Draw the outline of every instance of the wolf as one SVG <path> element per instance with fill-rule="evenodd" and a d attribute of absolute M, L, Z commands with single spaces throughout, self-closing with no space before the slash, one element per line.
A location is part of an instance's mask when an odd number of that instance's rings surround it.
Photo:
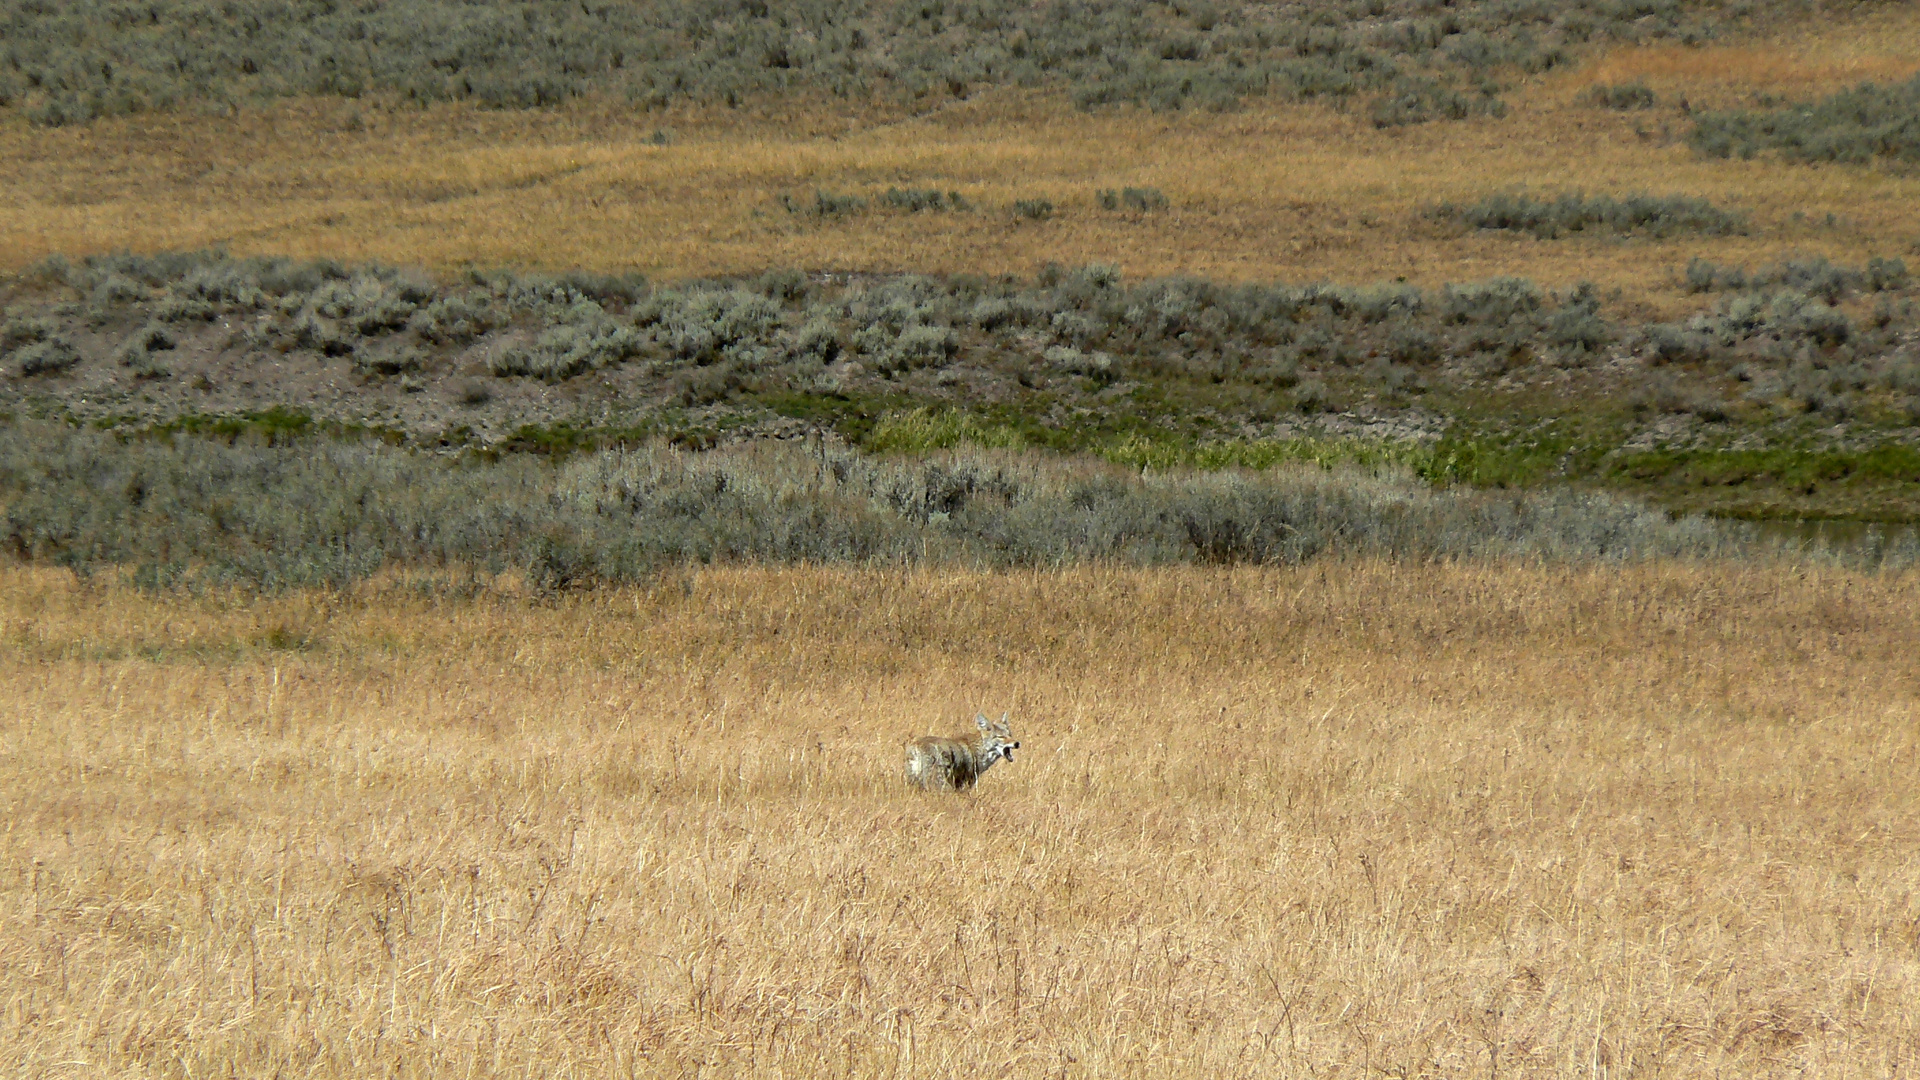
<path fill-rule="evenodd" d="M 1012 761 L 1012 751 L 1021 746 L 1013 737 L 1006 712 L 1002 718 L 996 723 L 983 714 L 975 716 L 980 735 L 973 739 L 924 736 L 910 740 L 905 744 L 906 756 L 905 778 L 910 786 L 928 790 L 961 791 L 972 788 L 980 776 L 998 760 Z"/>

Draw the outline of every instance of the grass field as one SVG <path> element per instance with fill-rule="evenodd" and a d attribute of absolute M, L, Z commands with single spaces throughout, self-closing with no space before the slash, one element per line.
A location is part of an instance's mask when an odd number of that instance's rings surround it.
<path fill-rule="evenodd" d="M 793 97 L 739 109 L 638 110 L 593 103 L 546 111 L 489 112 L 455 105 L 424 109 L 320 98 L 214 117 L 189 110 L 54 129 L 32 127 L 17 114 L 0 122 L 0 267 L 20 267 L 48 254 L 229 245 L 233 250 L 449 268 L 465 265 L 642 270 L 662 278 L 757 272 L 771 266 L 866 271 L 1025 273 L 1044 261 L 1117 263 L 1133 278 L 1181 272 L 1223 280 L 1405 280 L 1428 286 L 1512 273 L 1558 287 L 1584 277 L 1666 310 L 1682 304 L 1676 273 L 1694 254 L 1749 265 L 1801 250 L 1850 264 L 1915 252 L 1920 179 L 1879 170 L 1704 159 L 1685 144 L 1688 108 L 1740 105 L 1759 92 L 1807 96 L 1920 71 L 1920 14 L 1898 6 L 1772 40 L 1617 49 L 1573 70 L 1518 78 L 1508 118 L 1375 130 L 1364 111 L 1254 99 L 1239 113 L 1076 110 L 1064 94 L 993 90 L 920 114 Z M 1422 210 L 1521 186 L 1544 192 L 1689 194 L 1752 213 L 1751 232 L 1726 238 L 1537 240 L 1440 228 Z M 977 209 L 969 213 L 874 212 L 824 222 L 786 212 L 779 199 L 822 191 L 871 197 L 894 185 L 959 190 Z M 1645 82 L 1661 99 L 1653 110 L 1607 112 L 1582 101 L 1589 85 Z M 1164 213 L 1103 212 L 1095 193 L 1124 186 L 1157 186 L 1171 202 Z M 1051 221 L 1015 222 L 1011 204 L 1044 197 L 1059 207 Z"/>
<path fill-rule="evenodd" d="M 1841 519 L 1867 555 L 1919 507 L 1920 336 L 1906 263 L 1920 256 L 1920 173 L 1875 143 L 1876 165 L 1804 165 L 1744 142 L 1716 158 L 1688 142 L 1702 110 L 1768 110 L 1920 72 L 1920 5 L 1844 4 L 1839 14 L 1676 4 L 1213 6 L 839 6 L 746 6 L 625 60 L 517 30 L 487 46 L 509 5 L 421 5 L 467 37 L 385 38 L 321 79 L 358 31 L 335 5 L 262 5 L 279 37 L 201 36 L 199 6 L 7 9 L 16 27 L 60 25 L 0 73 L 0 1019 L 0 1075 L 42 1078 L 779 1076 L 786 1077 L 1912 1077 L 1920 1067 L 1920 575 L 1856 571 L 1560 487 L 1620 490 L 1677 511 Z M 1235 50 L 1298 72 L 1388 58 L 1442 78 L 1472 118 L 1392 126 L 1385 79 L 1303 101 L 1223 90 Z M 909 792 L 900 776 L 905 738 L 967 727 L 974 712 L 1009 713 L 1022 749 L 965 796 Z M 1676 229 L 1485 229 L 1436 208 L 1623 207 L 1690 212 Z M 995 49 L 1030 21 L 1053 74 L 962 77 L 952 47 Z M 173 255 L 88 264 L 85 255 L 202 249 L 337 261 L 360 270 Z M 736 30 L 802 49 L 820 27 L 848 36 L 796 69 Z M 890 209 L 888 188 L 962 195 L 966 209 Z M 705 19 L 706 5 L 645 5 L 611 14 Z M 633 96 L 677 63 L 708 81 Z M 538 6 L 584 35 L 596 10 Z"/>
<path fill-rule="evenodd" d="M 19 1076 L 1201 1076 L 1907 1076 L 1920 1059 L 1920 871 L 1916 871 L 1916 580 L 1767 565 L 1558 569 L 1325 562 L 1308 569 L 1004 574 L 739 569 L 671 574 L 652 586 L 535 602 L 503 586 L 461 600 L 393 583 L 363 593 L 159 598 L 42 569 L 0 570 L 0 816 L 0 1071 Z M 1010 710 L 1024 749 L 966 798 L 910 795 L 897 777 L 902 738 L 964 721 L 975 709 Z"/>

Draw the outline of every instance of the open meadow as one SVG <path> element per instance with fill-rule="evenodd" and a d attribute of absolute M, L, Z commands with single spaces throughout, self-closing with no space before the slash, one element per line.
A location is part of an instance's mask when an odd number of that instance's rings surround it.
<path fill-rule="evenodd" d="M 454 596 L 397 576 L 341 593 L 155 595 L 61 571 L 10 568 L 0 582 L 0 1072 L 22 1077 L 389 1076 L 1909 1076 L 1920 1057 L 1920 823 L 1916 579 L 1772 563 L 1424 564 L 1332 559 L 1297 568 L 976 572 L 742 568 L 668 572 L 648 584 L 539 599 L 500 585 Z M 901 739 L 965 722 L 975 709 L 1010 712 L 1023 749 L 967 796 L 911 794 L 899 780 Z"/>
<path fill-rule="evenodd" d="M 650 0 L 645 4 L 496 0 L 0 0 L 0 1076 L 53 1080 L 712 1077 L 1916 1078 L 1920 1070 L 1920 91 L 1920 4 L 1882 0 Z M 910 790 L 904 741 L 972 729 L 974 714 L 1009 715 L 1017 752 L 962 794 Z"/>

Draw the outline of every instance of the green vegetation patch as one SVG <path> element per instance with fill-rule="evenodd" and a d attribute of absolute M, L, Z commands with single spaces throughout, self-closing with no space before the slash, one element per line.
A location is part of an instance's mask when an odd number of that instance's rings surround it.
<path fill-rule="evenodd" d="M 1920 522 L 1920 446 L 1892 441 L 1854 448 L 1813 445 L 1807 438 L 1766 448 L 1742 449 L 1723 442 L 1638 448 L 1625 440 L 1627 429 L 1617 420 L 1587 418 L 1586 422 L 1564 422 L 1513 430 L 1459 425 L 1409 467 L 1429 482 L 1520 489 L 1557 485 L 1601 488 L 1629 494 L 1675 511 L 1751 520 L 1800 520 L 1814 518 L 1909 524 Z"/>
<path fill-rule="evenodd" d="M 923 407 L 885 417 L 860 441 L 868 451 L 880 453 L 921 454 L 965 445 L 982 448 L 1020 449 L 1030 445 L 1027 436 L 1015 425 L 985 420 L 965 412 L 954 410 L 931 410 Z"/>
<path fill-rule="evenodd" d="M 1419 442 L 1312 436 L 1281 439 L 1247 439 L 1199 442 L 1135 434 L 1100 448 L 1097 453 L 1106 460 L 1140 469 L 1195 469 L 1209 471 L 1240 469 L 1262 471 L 1288 465 L 1309 465 L 1327 469 L 1350 465 L 1367 471 L 1399 470 L 1428 479 L 1435 474 L 1436 453 L 1432 445 Z"/>
<path fill-rule="evenodd" d="M 1567 486 L 1625 492 L 1673 510 L 1755 520 L 1822 518 L 1899 523 L 1920 522 L 1920 447 L 1893 442 L 1854 449 L 1799 445 L 1747 450 L 1709 445 L 1633 449 L 1628 442 L 1630 427 L 1617 417 L 1596 417 L 1511 428 L 1462 422 L 1432 441 L 1317 435 L 1265 439 L 1217 438 L 1142 425 L 1122 433 L 1054 432 L 976 411 L 918 409 L 884 416 L 859 443 L 870 452 L 922 455 L 952 448 L 1011 449 L 1048 448 L 1151 471 L 1269 470 L 1297 465 L 1399 475 L 1439 487 L 1522 490 Z"/>

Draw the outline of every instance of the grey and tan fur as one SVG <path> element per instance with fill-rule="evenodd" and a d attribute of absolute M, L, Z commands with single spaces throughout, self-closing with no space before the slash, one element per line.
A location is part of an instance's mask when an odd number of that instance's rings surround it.
<path fill-rule="evenodd" d="M 983 714 L 975 716 L 980 735 L 973 739 L 924 736 L 906 742 L 906 779 L 909 785 L 923 789 L 956 791 L 970 789 L 982 774 L 998 760 L 1012 761 L 1012 751 L 1019 748 L 1020 743 L 1012 738 L 1007 713 L 998 721 L 991 721 Z"/>

